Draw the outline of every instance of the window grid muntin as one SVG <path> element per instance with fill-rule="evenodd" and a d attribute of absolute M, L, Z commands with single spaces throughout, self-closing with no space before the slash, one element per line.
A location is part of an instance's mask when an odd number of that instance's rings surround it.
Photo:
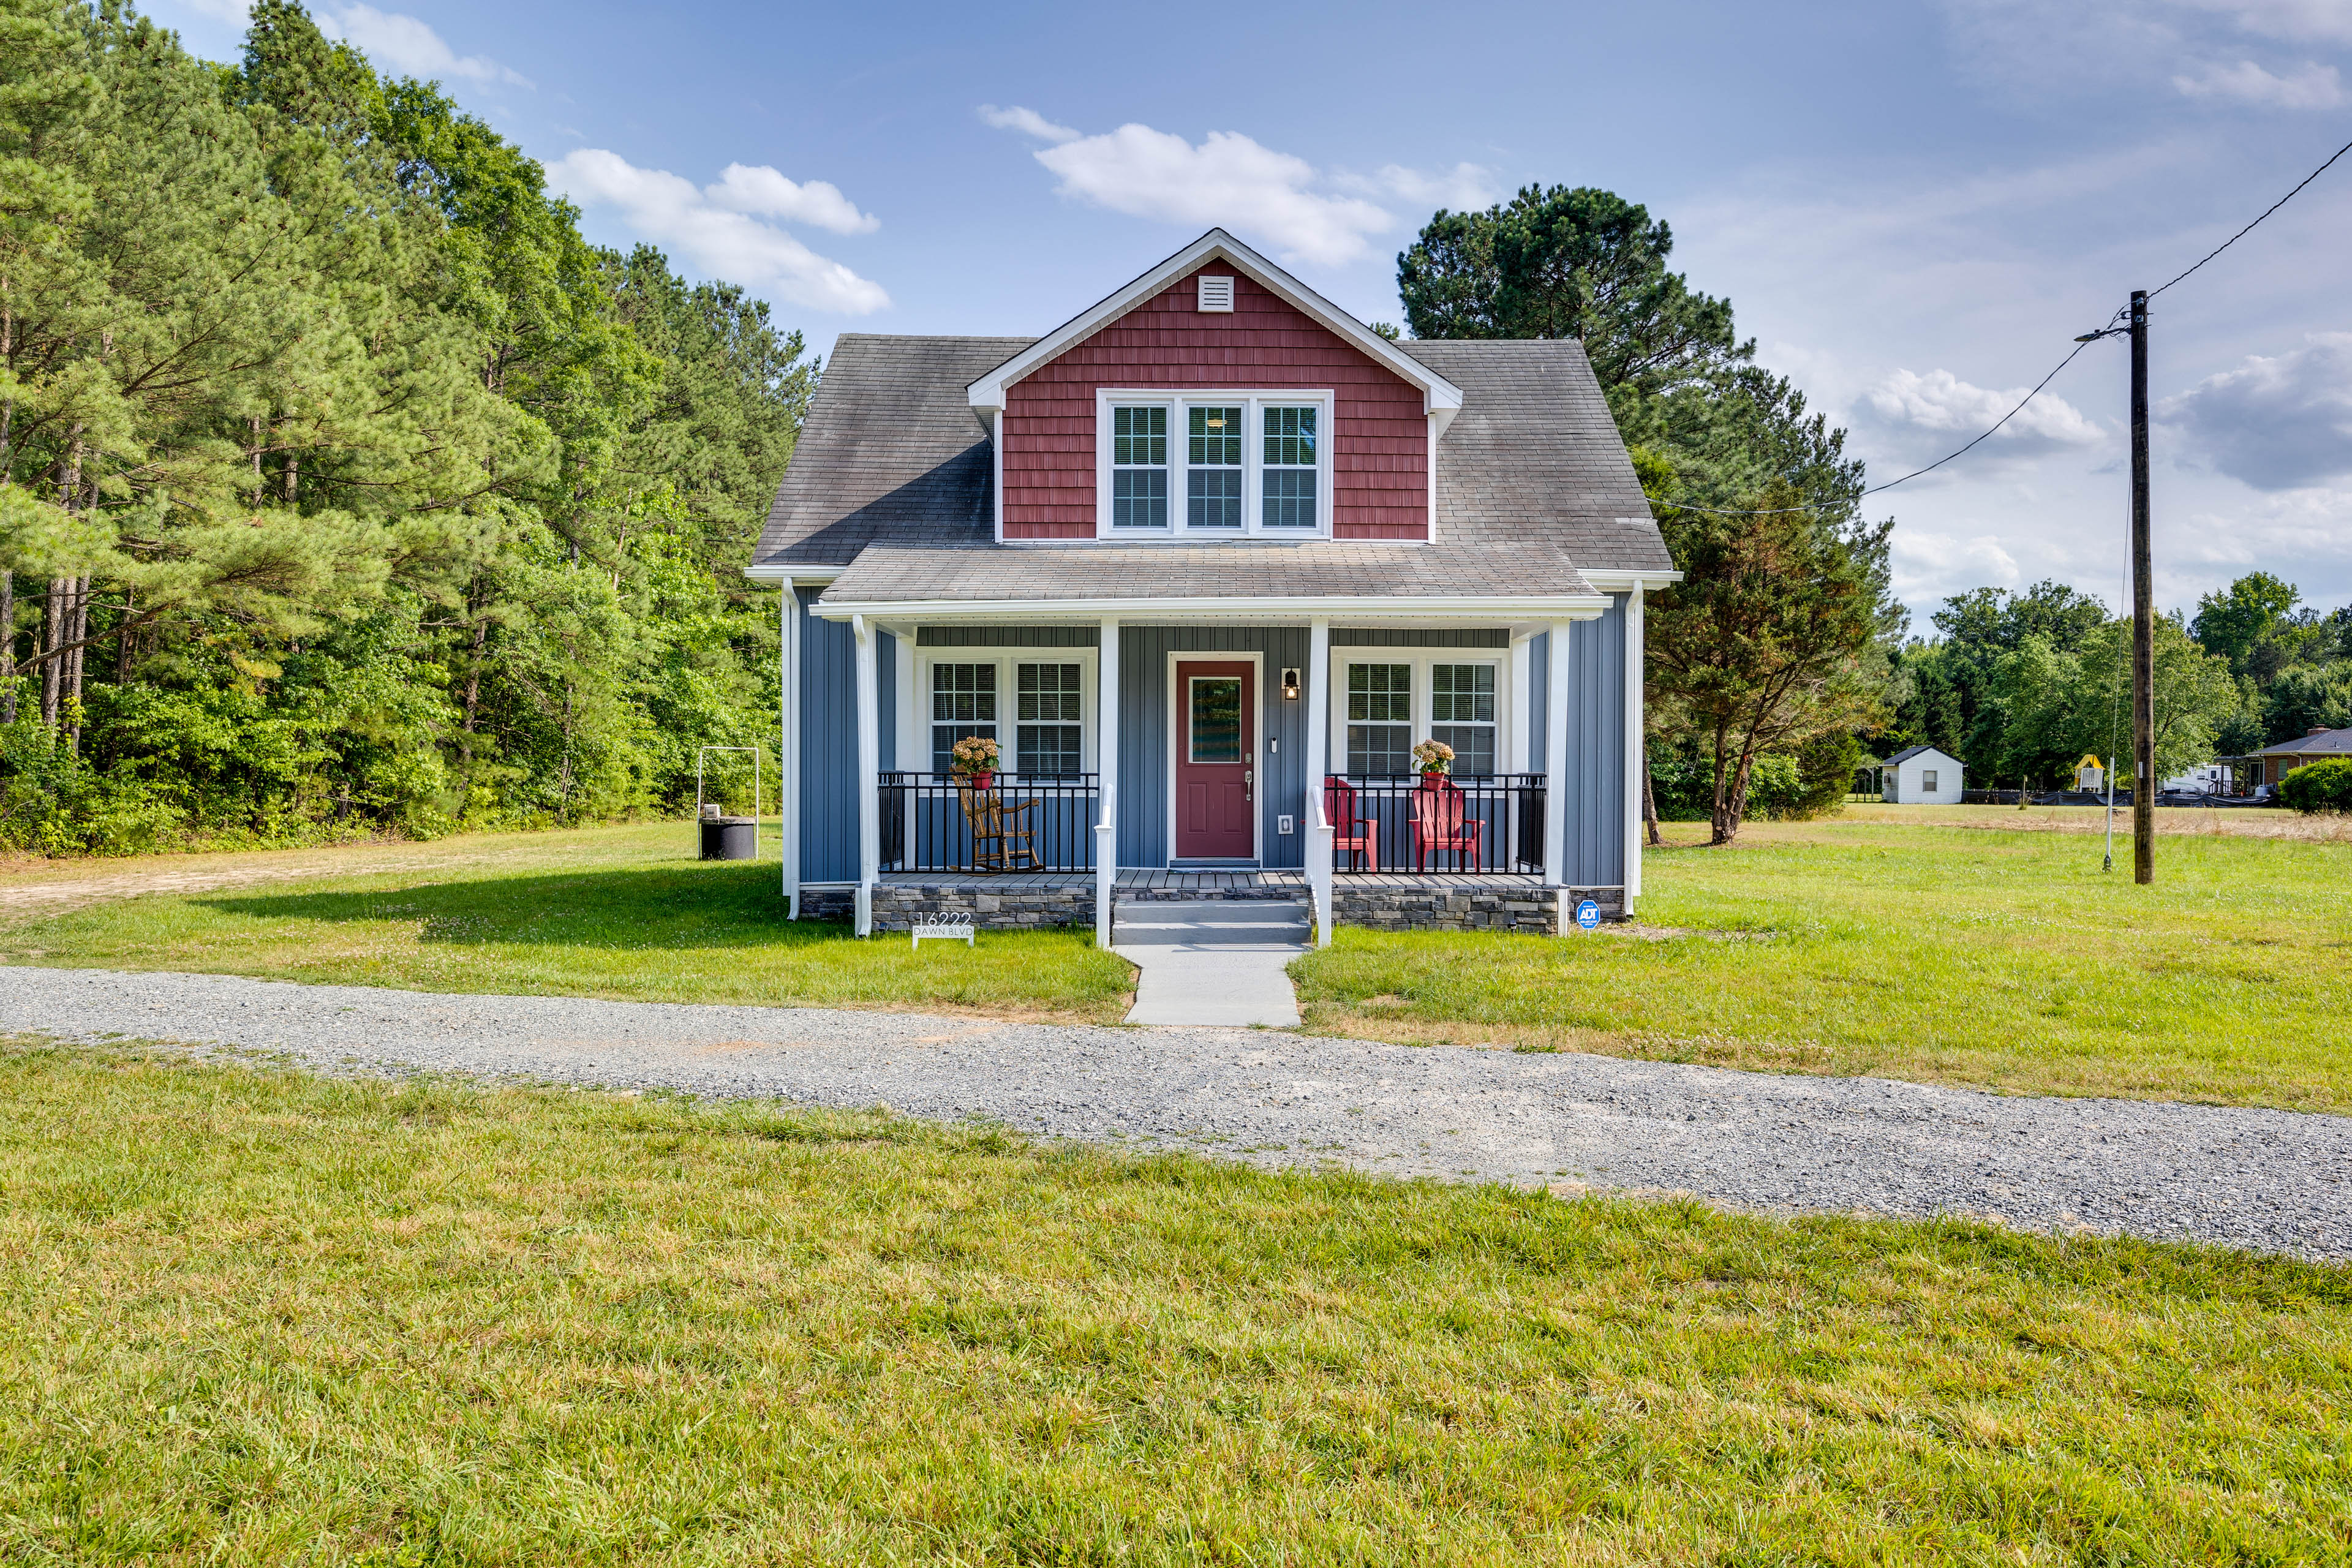
<path fill-rule="evenodd" d="M 1315 529 L 1319 526 L 1318 501 L 1318 408 L 1315 405 L 1266 405 L 1263 407 L 1262 527 Z"/>

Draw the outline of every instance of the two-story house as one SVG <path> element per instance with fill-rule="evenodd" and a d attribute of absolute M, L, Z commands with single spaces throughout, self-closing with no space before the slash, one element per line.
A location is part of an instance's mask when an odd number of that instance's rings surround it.
<path fill-rule="evenodd" d="M 1332 922 L 1563 929 L 1577 900 L 1623 910 L 1640 885 L 1638 824 L 1643 593 L 1677 577 L 1580 345 L 1560 341 L 1389 341 L 1219 229 L 1039 338 L 842 336 L 827 366 L 749 574 L 783 593 L 784 891 L 797 915 L 850 913 L 861 935 L 940 906 L 977 910 L 982 923 L 1089 922 L 1107 944 L 1117 898 L 1309 896 L 1325 941 Z M 1414 752 L 1425 742 L 1451 748 L 1450 772 L 1423 776 Z M 993 768 L 959 772 L 958 742 L 964 746 Z"/>

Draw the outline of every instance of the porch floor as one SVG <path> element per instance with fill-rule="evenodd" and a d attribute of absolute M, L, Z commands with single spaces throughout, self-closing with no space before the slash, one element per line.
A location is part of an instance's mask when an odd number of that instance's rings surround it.
<path fill-rule="evenodd" d="M 1114 888 L 1119 896 L 1206 894 L 1248 894 L 1263 897 L 1306 897 L 1307 876 L 1300 869 L 1251 869 L 1178 870 L 1130 868 L 1118 871 Z M 1043 890 L 1094 886 L 1094 874 L 1087 871 L 1020 871 L 995 873 L 937 872 L 882 872 L 881 884 L 953 888 L 985 888 L 1002 891 Z M 1546 885 L 1540 875 L 1518 873 L 1429 873 L 1334 871 L 1334 885 L 1351 889 L 1538 889 Z"/>

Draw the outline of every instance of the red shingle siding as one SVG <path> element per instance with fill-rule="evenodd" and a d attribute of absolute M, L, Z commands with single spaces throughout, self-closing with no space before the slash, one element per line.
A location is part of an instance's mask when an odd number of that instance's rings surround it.
<path fill-rule="evenodd" d="M 1331 433 L 1334 535 L 1344 539 L 1427 539 L 1427 426 L 1420 391 L 1244 275 L 1236 277 L 1235 310 L 1232 314 L 1199 312 L 1194 274 L 1123 316 L 1008 388 L 1004 417 L 1004 536 L 1009 539 L 1092 538 L 1096 532 L 1095 396 L 1099 387 L 1333 389 L 1337 399 Z"/>

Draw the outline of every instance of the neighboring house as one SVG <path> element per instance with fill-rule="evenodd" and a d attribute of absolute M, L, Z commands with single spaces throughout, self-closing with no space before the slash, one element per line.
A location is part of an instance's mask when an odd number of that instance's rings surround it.
<path fill-rule="evenodd" d="M 1883 800 L 1888 803 L 1911 804 L 1959 804 L 1962 797 L 1962 763 L 1931 746 L 1914 746 L 1893 755 L 1884 764 Z"/>
<path fill-rule="evenodd" d="M 2302 738 L 2268 747 L 2254 755 L 2260 768 L 2259 775 L 2249 782 L 2274 789 L 2294 768 L 2334 758 L 2352 756 L 2352 728 L 2332 730 L 2315 726 Z"/>
<path fill-rule="evenodd" d="M 1637 889 L 1643 594 L 1678 579 L 1580 345 L 1562 341 L 1389 342 L 1219 230 L 1215 230 L 1042 338 L 842 336 L 829 360 L 749 574 L 784 594 L 785 889 L 797 914 L 851 912 L 861 934 L 943 905 L 977 909 L 982 923 L 1093 922 L 1102 942 L 1121 895 L 1312 895 L 1316 917 L 1393 925 L 1559 925 L 1566 899 L 1622 910 Z M 982 790 L 950 775 L 951 747 L 973 734 L 998 742 L 1003 773 Z M 1418 790 L 1410 748 L 1433 738 L 1455 750 L 1452 788 Z"/>

